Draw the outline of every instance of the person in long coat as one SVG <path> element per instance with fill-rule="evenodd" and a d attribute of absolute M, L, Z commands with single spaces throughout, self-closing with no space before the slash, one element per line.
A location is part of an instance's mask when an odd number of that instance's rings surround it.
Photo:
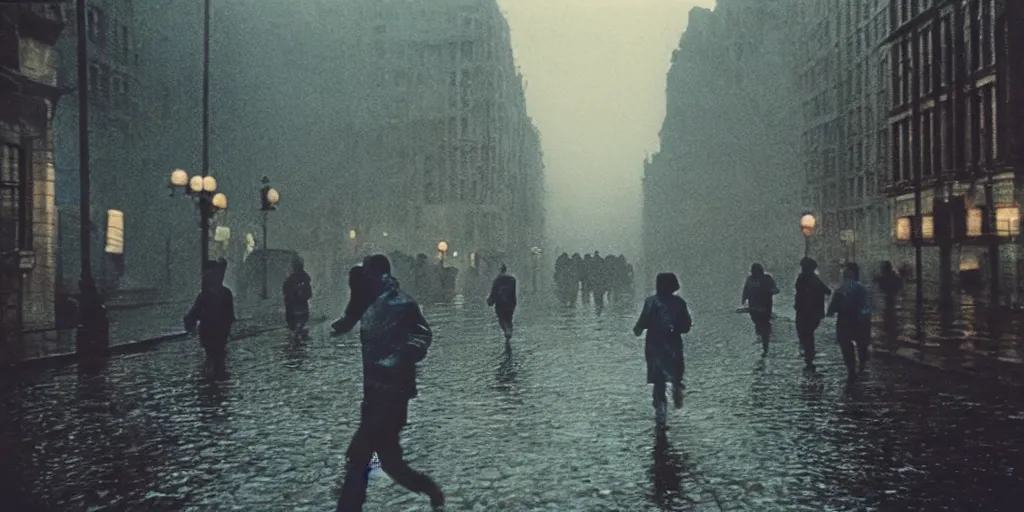
<path fill-rule="evenodd" d="M 679 409 L 682 405 L 683 374 L 685 367 L 683 352 L 682 335 L 688 333 L 692 326 L 692 319 L 685 301 L 674 293 L 680 289 L 677 277 L 671 273 L 660 273 L 656 279 L 656 293 L 645 300 L 642 312 L 634 328 L 634 335 L 639 336 L 646 330 L 645 347 L 645 355 L 647 366 L 647 382 L 653 385 L 653 402 L 658 426 L 663 427 L 667 417 L 666 386 L 670 381 L 673 386 L 673 404 Z"/>

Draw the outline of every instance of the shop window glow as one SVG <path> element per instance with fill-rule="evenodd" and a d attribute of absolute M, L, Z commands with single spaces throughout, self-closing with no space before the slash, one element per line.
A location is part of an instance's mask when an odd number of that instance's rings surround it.
<path fill-rule="evenodd" d="M 895 228 L 897 241 L 909 241 L 911 237 L 911 222 L 909 217 L 901 217 L 897 219 Z"/>
<path fill-rule="evenodd" d="M 922 225 L 921 229 L 922 233 L 922 239 L 929 240 L 933 239 L 934 233 L 934 220 L 932 216 L 922 216 Z"/>
<path fill-rule="evenodd" d="M 966 232 L 967 237 L 980 237 L 982 233 L 983 214 L 981 209 L 977 208 L 972 208 L 967 211 Z"/>
<path fill-rule="evenodd" d="M 996 223 L 999 236 L 1006 237 L 1020 235 L 1020 211 L 1019 207 L 1004 207 L 996 209 Z"/>

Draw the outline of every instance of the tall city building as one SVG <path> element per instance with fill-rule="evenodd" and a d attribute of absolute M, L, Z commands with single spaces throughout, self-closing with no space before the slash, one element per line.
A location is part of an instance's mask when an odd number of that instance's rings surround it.
<path fill-rule="evenodd" d="M 356 1 L 347 28 L 354 34 L 353 59 L 345 74 L 357 80 L 350 114 L 352 189 L 340 190 L 345 222 L 338 228 L 355 233 L 357 247 L 432 254 L 440 240 L 449 246 L 447 261 L 457 265 L 470 264 L 475 255 L 504 255 L 517 261 L 528 262 L 531 246 L 543 246 L 543 166 L 539 135 L 527 113 L 522 79 L 513 60 L 508 23 L 494 0 L 450 0 L 418 2 Z"/>
<path fill-rule="evenodd" d="M 108 254 L 105 250 L 106 243 L 108 210 L 122 211 L 128 238 L 127 251 L 129 261 L 132 248 L 131 236 L 146 229 L 137 221 L 148 206 L 145 196 L 145 188 L 138 177 L 140 169 L 134 131 L 136 114 L 139 110 L 135 72 L 137 61 L 134 37 L 134 2 L 130 0 L 95 0 L 88 2 L 87 23 L 90 167 L 91 182 L 93 271 L 101 291 L 119 287 L 124 254 Z M 80 272 L 79 229 L 79 191 L 78 96 L 70 93 L 57 106 L 54 119 L 56 184 L 55 189 L 59 215 L 59 239 L 58 286 L 62 293 L 75 293 Z M 77 31 L 75 23 L 75 3 L 59 4 L 68 23 L 57 45 L 58 61 L 58 83 L 61 88 L 73 92 L 77 86 Z"/>
<path fill-rule="evenodd" d="M 61 99 L 57 76 L 55 47 L 65 27 L 66 18 L 57 5 L 0 4 L 0 367 L 40 354 L 57 341 L 54 319 L 55 273 L 56 269 L 55 244 L 56 216 L 54 205 L 53 128 L 53 110 Z"/>
<path fill-rule="evenodd" d="M 1024 6 L 1021 2 L 990 0 L 894 0 L 889 2 L 890 36 L 885 47 L 891 72 L 891 93 L 888 114 L 890 144 L 888 192 L 892 197 L 894 212 L 892 230 L 899 244 L 909 248 L 920 245 L 924 250 L 922 275 L 943 285 L 964 273 L 980 271 L 990 287 L 991 299 L 1003 303 L 1019 298 L 1021 254 L 1019 245 L 1020 225 L 1021 175 L 1024 164 L 1024 95 L 1020 85 L 1024 75 Z"/>
<path fill-rule="evenodd" d="M 888 173 L 887 155 L 889 70 L 882 46 L 889 34 L 887 0 L 797 0 L 801 38 L 797 51 L 800 56 L 795 73 L 803 99 L 802 158 L 806 178 L 805 201 L 817 218 L 818 229 L 812 240 L 813 253 L 825 270 L 837 279 L 839 266 L 843 262 L 876 262 L 883 259 L 903 259 L 907 254 L 898 254 L 890 233 L 889 203 L 884 194 Z"/>
<path fill-rule="evenodd" d="M 781 274 L 796 264 L 804 249 L 799 227 L 803 178 L 800 168 L 799 135 L 799 97 L 793 86 L 794 48 L 793 3 L 781 0 L 720 0 L 714 10 L 694 9 L 668 73 L 666 115 L 660 134 L 660 150 L 645 163 L 644 178 L 643 235 L 645 274 L 677 270 L 686 283 L 716 287 L 727 280 L 740 280 L 754 262 L 761 262 L 770 270 Z"/>

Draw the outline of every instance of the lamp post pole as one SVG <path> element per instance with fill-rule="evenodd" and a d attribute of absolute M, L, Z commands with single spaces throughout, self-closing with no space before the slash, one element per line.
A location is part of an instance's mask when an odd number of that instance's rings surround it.
<path fill-rule="evenodd" d="M 76 351 L 85 356 L 96 356 L 106 352 L 109 342 L 108 324 L 102 298 L 99 294 L 93 279 L 91 264 L 91 196 L 89 138 L 89 107 L 87 31 L 87 0 L 77 0 L 76 7 L 77 51 L 77 83 L 79 115 L 79 155 L 80 205 L 80 261 L 81 262 L 79 324 L 76 335 Z"/>
<path fill-rule="evenodd" d="M 262 267 L 262 297 L 264 300 L 268 299 L 268 261 L 269 257 L 268 250 L 268 243 L 267 239 L 268 233 L 268 210 L 261 211 L 262 217 L 263 250 Z"/>
<path fill-rule="evenodd" d="M 211 0 L 205 0 L 204 7 L 203 59 L 202 123 L 202 163 L 200 173 L 204 178 L 209 172 L 210 105 L 210 80 L 209 73 L 210 51 L 210 32 Z M 201 241 L 201 276 L 206 262 L 209 257 L 209 240 L 210 218 L 207 209 L 201 209 L 200 229 Z"/>
<path fill-rule="evenodd" d="M 262 185 L 260 192 L 261 206 L 263 243 L 262 272 L 262 291 L 261 296 L 264 300 L 268 298 L 268 261 L 269 257 L 268 250 L 268 218 L 269 212 L 276 209 L 276 205 L 279 200 L 279 195 L 277 191 L 270 186 L 270 177 L 264 176 L 261 181 Z"/>

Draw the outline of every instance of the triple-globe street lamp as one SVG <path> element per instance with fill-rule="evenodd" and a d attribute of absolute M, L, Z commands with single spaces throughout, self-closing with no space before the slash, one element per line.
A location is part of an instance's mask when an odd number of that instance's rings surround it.
<path fill-rule="evenodd" d="M 217 191 L 217 180 L 212 176 L 195 175 L 190 177 L 186 170 L 176 169 L 171 173 L 169 187 L 173 197 L 178 189 L 182 189 L 187 197 L 194 198 L 200 213 L 201 255 L 201 275 L 206 262 L 209 258 L 209 242 L 210 220 L 216 213 L 227 209 L 227 199 L 226 195 Z"/>

